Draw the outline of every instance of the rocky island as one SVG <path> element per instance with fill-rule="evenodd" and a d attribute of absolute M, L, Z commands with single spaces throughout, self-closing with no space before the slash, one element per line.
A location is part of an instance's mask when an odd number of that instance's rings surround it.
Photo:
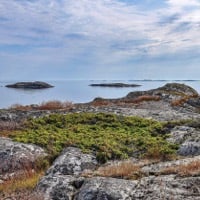
<path fill-rule="evenodd" d="M 88 86 L 97 87 L 115 87 L 119 88 L 124 87 L 137 87 L 142 86 L 137 84 L 132 84 L 118 83 L 99 83 L 97 84 L 91 84 Z"/>
<path fill-rule="evenodd" d="M 5 87 L 12 88 L 27 89 L 42 89 L 49 88 L 53 87 L 53 86 L 47 83 L 39 81 L 34 81 L 36 82 L 18 82 L 14 84 L 5 85 L 7 86 Z"/>
<path fill-rule="evenodd" d="M 62 107 L 60 103 L 58 108 L 45 110 L 43 106 L 30 106 L 0 110 L 0 199 L 43 200 L 125 200 L 137 200 L 141 199 L 158 200 L 165 199 L 184 200 L 200 200 L 200 96 L 194 89 L 184 84 L 171 83 L 156 89 L 138 92 L 132 92 L 123 98 L 113 99 L 96 98 L 92 102 L 81 104 L 68 104 Z"/>

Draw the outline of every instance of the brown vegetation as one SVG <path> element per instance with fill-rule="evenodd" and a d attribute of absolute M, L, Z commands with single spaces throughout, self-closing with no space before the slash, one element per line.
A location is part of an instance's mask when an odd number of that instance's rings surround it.
<path fill-rule="evenodd" d="M 56 110 L 63 109 L 68 110 L 73 108 L 73 106 L 72 102 L 65 101 L 65 102 L 58 101 L 54 100 L 55 101 L 50 101 L 44 102 L 38 105 L 25 105 L 15 104 L 10 107 L 10 109 L 22 111 L 41 110 Z"/>
<path fill-rule="evenodd" d="M 136 98 L 130 99 L 125 99 L 124 102 L 127 103 L 133 103 L 137 104 L 145 101 L 159 101 L 161 98 L 158 96 L 147 95 L 143 95 Z"/>
<path fill-rule="evenodd" d="M 135 177 L 133 178 L 137 178 L 141 174 L 140 167 L 141 166 L 137 165 L 130 161 L 125 161 L 127 162 L 120 162 L 122 163 L 107 166 L 101 167 L 97 170 L 97 175 L 106 177 L 123 178 L 127 178 L 129 179 Z"/>
<path fill-rule="evenodd" d="M 44 102 L 40 104 L 37 108 L 37 110 L 51 110 L 66 109 L 71 109 L 73 108 L 73 104 L 71 102 L 65 101 L 67 102 L 53 101 L 47 101 L 49 102 Z"/>
<path fill-rule="evenodd" d="M 98 98 L 94 100 L 91 104 L 96 107 L 101 106 L 106 106 L 114 104 L 118 105 L 133 104 L 138 104 L 145 101 L 159 101 L 161 98 L 158 96 L 147 95 L 143 95 L 135 98 L 133 98 L 127 99 L 129 98 L 115 99 L 110 100 Z"/>
<path fill-rule="evenodd" d="M 171 106 L 181 106 L 185 103 L 190 99 L 192 98 L 196 98 L 199 96 L 197 95 L 187 95 L 185 96 L 180 98 L 172 101 L 171 104 Z"/>
<path fill-rule="evenodd" d="M 24 174 L 17 178 L 16 177 L 6 181 L 0 184 L 0 199 L 4 199 L 21 200 L 43 200 L 42 195 L 40 194 L 36 194 L 34 191 L 34 189 L 39 179 L 44 174 L 40 172 L 29 171 L 25 171 Z"/>
<path fill-rule="evenodd" d="M 16 130 L 20 128 L 20 124 L 18 122 L 14 121 L 0 121 L 0 131 L 4 131 L 6 130 L 9 131 Z M 2 136 L 2 132 L 1 132 L 1 136 Z"/>
<path fill-rule="evenodd" d="M 168 167 L 164 169 L 159 173 L 164 174 L 177 174 L 181 176 L 193 176 L 200 175 L 200 160 L 196 161 L 194 161 L 188 164 L 183 164 L 176 166 Z"/>
<path fill-rule="evenodd" d="M 108 177 L 126 179 L 133 179 L 135 180 L 140 178 L 145 175 L 143 173 L 141 170 L 142 167 L 151 163 L 154 163 L 154 160 L 142 160 L 136 164 L 129 160 L 125 160 L 127 161 L 122 161 L 99 167 L 96 171 L 87 171 L 82 174 L 82 176 L 89 177 L 97 176 Z"/>
<path fill-rule="evenodd" d="M 12 177 L 6 177 L 8 178 L 1 183 L 0 184 L 0 199 L 24 200 L 42 200 L 44 199 L 41 194 L 38 194 L 34 192 L 35 187 L 37 184 L 39 179 L 44 175 L 44 171 L 49 167 L 49 163 L 47 159 L 48 158 L 38 158 L 34 163 L 30 163 L 30 162 L 23 163 L 22 169 L 14 175 L 10 176 Z M 16 168 L 14 163 L 13 162 L 10 171 L 14 170 L 12 167 Z"/>

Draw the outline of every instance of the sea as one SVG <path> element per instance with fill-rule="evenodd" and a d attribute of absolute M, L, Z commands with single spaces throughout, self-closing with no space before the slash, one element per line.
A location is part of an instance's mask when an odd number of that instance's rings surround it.
<path fill-rule="evenodd" d="M 118 98 L 126 96 L 129 92 L 136 91 L 142 91 L 157 88 L 166 84 L 167 83 L 182 83 L 188 85 L 192 87 L 200 93 L 200 80 L 55 80 L 51 81 L 45 81 L 54 86 L 53 88 L 45 89 L 17 89 L 9 88 L 5 87 L 5 85 L 14 83 L 19 81 L 0 81 L 0 108 L 9 108 L 16 104 L 25 105 L 36 104 L 40 104 L 49 101 L 57 100 L 62 102 L 66 101 L 74 103 L 84 103 L 92 101 L 95 97 L 110 98 Z M 93 87 L 89 85 L 95 83 L 118 83 L 137 84 L 141 85 L 138 87 L 119 88 L 103 87 Z"/>

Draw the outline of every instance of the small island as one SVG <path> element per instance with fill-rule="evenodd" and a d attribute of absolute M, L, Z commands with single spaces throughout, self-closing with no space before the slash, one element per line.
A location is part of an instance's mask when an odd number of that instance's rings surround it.
<path fill-rule="evenodd" d="M 132 84 L 118 83 L 100 83 L 98 84 L 90 84 L 90 86 L 103 87 L 118 87 L 116 88 L 123 87 L 137 87 L 142 86 L 137 84 Z"/>
<path fill-rule="evenodd" d="M 27 89 L 42 89 L 54 87 L 54 86 L 51 85 L 47 83 L 39 81 L 34 81 L 36 82 L 18 82 L 14 84 L 7 85 L 4 87 L 12 88 Z"/>

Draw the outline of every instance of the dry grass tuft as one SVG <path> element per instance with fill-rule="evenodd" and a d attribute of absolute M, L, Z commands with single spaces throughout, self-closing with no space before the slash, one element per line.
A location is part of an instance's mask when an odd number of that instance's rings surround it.
<path fill-rule="evenodd" d="M 107 100 L 93 100 L 95 101 L 91 102 L 92 106 L 96 107 L 105 106 L 111 105 L 112 103 Z"/>
<path fill-rule="evenodd" d="M 28 111 L 32 110 L 32 106 L 30 105 L 24 105 L 26 106 L 19 104 L 14 104 L 10 106 L 9 109 L 11 109 L 19 111 Z"/>
<path fill-rule="evenodd" d="M 161 98 L 158 96 L 146 95 L 142 95 L 144 96 L 140 96 L 134 99 L 126 100 L 124 101 L 127 103 L 140 103 L 146 101 L 159 101 Z"/>
<path fill-rule="evenodd" d="M 196 98 L 199 96 L 195 95 L 187 95 L 189 96 L 185 96 L 179 99 L 177 99 L 171 102 L 171 106 L 181 106 L 185 103 L 190 99 L 192 98 Z"/>
<path fill-rule="evenodd" d="M 71 109 L 73 108 L 73 104 L 71 102 L 67 102 L 66 100 L 66 102 L 54 101 L 47 101 L 49 102 L 44 102 L 39 105 L 37 109 L 40 110 L 50 110 L 65 109 Z"/>
<path fill-rule="evenodd" d="M 43 199 L 41 195 L 39 194 L 34 194 L 33 191 L 39 179 L 43 174 L 42 172 L 26 171 L 24 174 L 19 177 L 8 180 L 0 184 L 0 199 L 10 199 L 8 198 L 15 200 L 41 200 Z"/>
<path fill-rule="evenodd" d="M 18 122 L 14 121 L 0 121 L 0 131 L 4 131 L 5 130 L 9 131 L 16 130 L 20 128 L 20 124 Z"/>
<path fill-rule="evenodd" d="M 181 176 L 196 176 L 200 175 L 200 160 L 196 161 L 194 161 L 188 164 L 182 164 L 177 166 L 169 167 L 166 168 L 161 171 L 160 173 L 165 175 L 170 174 L 177 174 Z"/>
<path fill-rule="evenodd" d="M 85 176 L 91 176 L 89 177 L 96 176 L 109 177 L 127 179 L 137 179 L 141 177 L 142 175 L 141 169 L 140 171 L 141 165 L 139 164 L 134 164 L 133 162 L 129 161 L 124 161 L 122 162 L 121 162 L 105 166 L 103 166 L 99 167 L 96 171 L 92 172 L 87 172 L 82 175 Z"/>
<path fill-rule="evenodd" d="M 24 106 L 19 104 L 15 104 L 10 107 L 10 109 L 21 111 L 25 111 L 38 110 L 57 110 L 62 109 L 69 110 L 73 108 L 73 103 L 71 102 L 66 101 L 64 102 L 53 100 L 55 101 L 50 101 L 44 102 L 38 105 L 26 105 Z"/>
<path fill-rule="evenodd" d="M 92 103 L 92 105 L 96 107 L 101 106 L 106 106 L 114 104 L 116 104 L 120 106 L 120 105 L 131 104 L 136 104 L 146 101 L 159 101 L 161 98 L 158 96 L 146 95 L 142 95 L 144 96 L 140 96 L 136 98 L 130 99 L 126 99 L 126 98 L 118 100 L 119 99 L 113 100 L 108 100 L 99 98 L 95 99 Z"/>

